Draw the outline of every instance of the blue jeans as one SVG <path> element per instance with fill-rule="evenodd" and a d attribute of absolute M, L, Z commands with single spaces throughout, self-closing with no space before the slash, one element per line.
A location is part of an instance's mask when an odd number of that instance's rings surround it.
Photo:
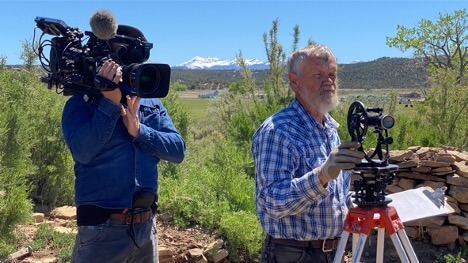
<path fill-rule="evenodd" d="M 132 262 L 145 263 L 158 263 L 158 244 L 156 222 L 155 217 L 143 223 L 130 225 L 109 219 L 103 224 L 95 226 L 79 226 L 71 259 L 71 263 L 100 263 L 104 262 L 113 263 L 128 263 Z"/>
<path fill-rule="evenodd" d="M 261 257 L 261 263 L 332 263 L 334 259 L 335 251 L 324 253 L 321 248 L 306 248 L 287 245 L 275 243 L 271 242 L 269 234 L 264 241 Z"/>

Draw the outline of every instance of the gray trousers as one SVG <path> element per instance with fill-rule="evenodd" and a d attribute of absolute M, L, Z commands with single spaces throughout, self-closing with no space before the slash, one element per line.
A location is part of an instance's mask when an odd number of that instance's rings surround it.
<path fill-rule="evenodd" d="M 332 263 L 334 259 L 335 251 L 325 253 L 319 248 L 306 248 L 298 247 L 287 245 L 272 243 L 268 234 L 263 244 L 262 252 L 261 257 L 261 263 L 327 263 Z"/>
<path fill-rule="evenodd" d="M 156 222 L 154 216 L 151 220 L 138 224 L 129 225 L 109 219 L 103 224 L 95 226 L 79 226 L 71 259 L 71 263 L 128 263 L 132 262 L 145 263 L 158 263 L 158 244 Z"/>

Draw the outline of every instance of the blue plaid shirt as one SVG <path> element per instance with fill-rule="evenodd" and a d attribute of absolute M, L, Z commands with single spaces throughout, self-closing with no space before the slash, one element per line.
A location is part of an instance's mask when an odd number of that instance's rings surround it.
<path fill-rule="evenodd" d="M 302 106 L 296 99 L 292 103 L 269 118 L 262 124 L 253 136 L 252 151 L 256 170 L 255 174 L 256 188 L 256 210 L 264 230 L 273 237 L 278 238 L 300 240 L 313 240 L 338 237 L 342 232 L 343 223 L 351 203 L 351 196 L 349 189 L 351 175 L 349 171 L 342 171 L 337 179 L 331 181 L 324 187 L 319 181 L 317 168 L 326 160 L 332 148 L 340 145 L 340 139 L 337 133 L 338 124 L 330 115 L 326 114 L 323 127 Z"/>

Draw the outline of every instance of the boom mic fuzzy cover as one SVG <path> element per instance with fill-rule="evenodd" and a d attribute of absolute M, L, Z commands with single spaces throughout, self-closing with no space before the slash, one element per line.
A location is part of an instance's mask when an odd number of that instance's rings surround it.
<path fill-rule="evenodd" d="M 113 14 L 108 10 L 104 9 L 100 9 L 93 14 L 90 18 L 90 24 L 93 34 L 99 39 L 103 40 L 107 40 L 111 39 L 115 35 L 117 31 L 118 25 L 117 21 Z"/>

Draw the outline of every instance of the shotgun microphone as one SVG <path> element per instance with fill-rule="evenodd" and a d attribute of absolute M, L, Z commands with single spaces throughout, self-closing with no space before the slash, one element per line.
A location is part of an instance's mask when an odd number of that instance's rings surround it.
<path fill-rule="evenodd" d="M 104 9 L 100 9 L 93 14 L 90 18 L 90 24 L 93 34 L 99 39 L 103 40 L 107 40 L 111 39 L 115 35 L 117 31 L 118 25 L 117 21 L 113 14 L 108 10 Z"/>

